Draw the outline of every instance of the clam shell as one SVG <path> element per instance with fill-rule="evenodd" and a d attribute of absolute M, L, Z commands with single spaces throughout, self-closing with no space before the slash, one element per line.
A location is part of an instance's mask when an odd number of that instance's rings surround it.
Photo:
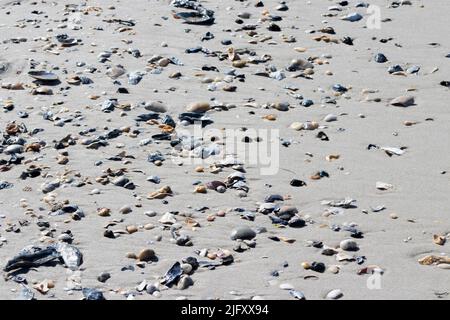
<path fill-rule="evenodd" d="M 410 96 L 400 96 L 398 97 L 397 97 L 392 100 L 391 99 L 390 105 L 394 106 L 403 107 L 407 107 L 411 106 L 415 104 L 415 100 L 414 97 Z"/>
<path fill-rule="evenodd" d="M 54 73 L 47 71 L 29 71 L 28 74 L 31 77 L 37 80 L 46 81 L 57 81 L 59 80 L 58 76 Z"/>

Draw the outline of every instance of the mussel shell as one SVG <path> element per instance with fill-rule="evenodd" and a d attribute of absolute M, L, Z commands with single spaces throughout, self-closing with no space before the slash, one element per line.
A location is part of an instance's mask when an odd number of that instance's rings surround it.
<path fill-rule="evenodd" d="M 33 78 L 37 80 L 46 81 L 58 81 L 59 79 L 57 75 L 51 72 L 45 71 L 35 71 L 33 70 L 28 72 L 28 75 Z"/>
<path fill-rule="evenodd" d="M 167 272 L 163 279 L 162 284 L 163 284 L 170 287 L 170 286 L 178 281 L 183 272 L 183 271 L 179 262 L 176 262 Z"/>
<path fill-rule="evenodd" d="M 191 24 L 198 24 L 209 25 L 214 23 L 215 19 L 214 17 L 200 12 L 180 12 L 175 14 L 176 17 L 184 20 L 186 23 Z"/>

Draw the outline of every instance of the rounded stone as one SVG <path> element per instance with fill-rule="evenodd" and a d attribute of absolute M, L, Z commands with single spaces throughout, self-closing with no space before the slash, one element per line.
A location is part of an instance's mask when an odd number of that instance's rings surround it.
<path fill-rule="evenodd" d="M 349 251 L 354 251 L 358 250 L 358 246 L 355 240 L 347 239 L 340 242 L 340 247 L 342 250 Z"/>
<path fill-rule="evenodd" d="M 237 239 L 244 240 L 249 240 L 253 239 L 256 235 L 256 232 L 254 231 L 250 228 L 246 226 L 242 226 L 234 229 L 233 230 L 231 233 L 231 239 L 234 240 L 239 240 Z"/>
<path fill-rule="evenodd" d="M 343 295 L 342 291 L 339 289 L 335 289 L 331 291 L 326 295 L 327 300 L 328 299 L 330 299 L 335 300 L 340 299 Z"/>
<path fill-rule="evenodd" d="M 147 262 L 152 260 L 155 256 L 155 251 L 151 249 L 144 249 L 137 255 L 137 259 L 140 261 L 142 261 Z"/>

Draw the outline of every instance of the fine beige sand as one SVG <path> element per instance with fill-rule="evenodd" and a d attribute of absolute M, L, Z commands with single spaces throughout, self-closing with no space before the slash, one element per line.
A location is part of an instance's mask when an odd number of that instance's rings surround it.
<path fill-rule="evenodd" d="M 343 7 L 331 0 L 287 0 L 288 11 L 276 11 L 279 1 L 263 0 L 265 7 L 255 7 L 256 1 L 201 1 L 204 7 L 215 11 L 215 25 L 190 25 L 172 17 L 172 11 L 186 11 L 171 6 L 169 1 L 145 0 L 86 1 L 79 9 L 89 14 L 65 11 L 71 1 L 1 1 L 1 84 L 24 83 L 24 90 L 0 89 L 2 106 L 14 103 L 13 111 L 0 111 L 0 129 L 3 135 L 9 122 L 24 123 L 30 132 L 37 127 L 45 130 L 35 135 L 21 134 L 27 143 L 46 142 L 39 152 L 24 151 L 22 164 L 14 164 L 0 173 L 0 180 L 14 184 L 12 188 L 0 190 L 0 267 L 28 245 L 47 246 L 69 229 L 74 237 L 72 244 L 83 253 L 83 263 L 75 273 L 61 265 L 36 267 L 20 273 L 37 299 L 82 299 L 82 291 L 70 287 L 66 279 L 75 275 L 83 287 L 101 290 L 106 299 L 294 299 L 284 287 L 291 287 L 310 299 L 324 299 L 329 291 L 340 288 L 344 299 L 450 299 L 449 265 L 421 265 L 418 260 L 429 255 L 450 256 L 449 243 L 436 244 L 432 236 L 450 237 L 450 128 L 449 89 L 439 83 L 450 80 L 450 45 L 448 17 L 449 0 L 411 1 L 411 5 L 389 6 L 394 1 L 370 0 L 370 4 L 381 7 L 381 29 L 366 28 L 367 8 L 355 8 L 356 0 Z M 214 103 L 234 107 L 225 112 L 213 108 L 206 114 L 215 122 L 206 128 L 279 129 L 281 139 L 293 142 L 287 147 L 272 141 L 279 150 L 279 171 L 274 175 L 262 175 L 258 164 L 243 163 L 248 193 L 229 188 L 224 194 L 209 189 L 206 194 L 194 193 L 194 182 L 222 181 L 235 170 L 229 166 L 214 174 L 206 162 L 204 172 L 195 172 L 196 164 L 187 162 L 181 166 L 170 160 L 171 147 L 167 140 L 140 146 L 139 142 L 161 132 L 158 126 L 142 122 L 138 128 L 135 119 L 138 114 L 148 113 L 139 102 L 162 101 L 175 121 L 189 103 L 203 101 Z M 190 276 L 195 283 L 184 291 L 159 285 L 160 293 L 152 295 L 135 289 L 143 280 L 156 285 L 174 263 L 192 255 L 199 260 L 210 260 L 195 253 L 201 250 L 230 250 L 235 262 L 210 270 L 201 267 Z M 271 193 L 291 197 L 277 204 L 295 206 L 307 226 L 300 228 L 274 226 L 268 216 L 256 211 Z M 322 241 L 325 247 L 338 248 L 341 241 L 349 238 L 349 231 L 332 231 L 331 226 L 354 224 L 364 237 L 356 240 L 360 250 L 348 254 L 366 258 L 363 264 L 336 260 L 336 255 L 324 256 L 321 249 L 308 246 L 310 240 Z M 273 60 L 236 69 L 236 74 L 245 74 L 245 83 L 234 79 L 235 92 L 223 92 L 221 80 L 232 67 L 226 48 L 255 51 L 257 58 L 269 54 Z M 52 192 L 54 203 L 67 200 L 83 209 L 85 217 L 76 222 L 68 215 L 49 216 L 50 207 L 41 188 L 45 182 L 61 179 L 65 171 L 68 181 Z M 33 79 L 27 74 L 33 62 L 37 70 L 53 71 L 62 83 L 51 87 L 53 95 L 32 95 Z M 233 251 L 237 243 L 229 238 L 233 229 L 244 225 L 252 228 L 265 227 L 267 232 L 255 235 L 256 246 L 241 253 Z M 136 186 L 135 191 L 95 181 L 107 169 L 127 168 L 127 176 Z M 190 236 L 193 246 L 175 245 L 169 230 L 158 221 L 168 211 L 176 211 L 181 234 Z M 128 126 L 132 129 L 96 150 L 81 144 L 83 139 Z M 138 85 L 129 85 L 125 74 L 118 79 L 120 86 L 105 74 L 108 66 L 122 65 L 127 72 L 147 72 Z M 339 200 L 348 197 L 355 199 L 357 208 L 343 210 L 343 214 L 326 216 L 322 200 Z M 292 59 L 309 59 L 315 67 L 310 79 L 291 76 L 301 74 L 284 70 Z M 0 281 L 0 299 L 17 299 L 22 286 L 6 275 Z M 184 65 L 168 64 L 160 74 L 151 74 L 147 61 L 154 56 L 178 58 Z M 147 248 L 153 249 L 159 261 L 140 266 L 126 255 Z M 124 230 L 129 225 L 137 226 L 140 231 L 110 239 L 103 236 L 106 223 L 124 219 L 110 230 Z M 369 274 L 358 275 L 358 271 L 372 265 L 382 270 L 378 289 L 368 288 Z M 117 98 L 120 104 L 131 104 L 131 109 L 103 113 L 100 106 L 107 98 Z M 270 22 L 262 20 L 264 10 L 282 17 L 280 33 L 267 30 Z M 281 81 L 254 74 L 272 64 L 287 76 Z M 234 22 L 243 11 L 252 14 L 243 24 L 256 24 L 254 37 Z M 64 33 L 82 41 L 73 47 L 61 48 L 54 36 Z M 415 106 L 398 107 L 388 104 L 393 98 L 405 95 L 415 97 Z M 174 194 L 164 200 L 147 198 L 148 194 L 164 186 L 170 186 Z M 65 78 L 78 72 L 92 79 L 92 84 L 73 86 Z M 316 121 L 322 126 L 315 130 L 293 130 L 292 122 Z M 198 46 L 223 54 L 225 59 L 198 53 L 187 54 L 184 50 Z M 402 155 L 389 156 L 382 150 L 367 148 L 371 144 L 381 147 L 407 147 Z M 62 150 L 55 150 L 53 143 L 71 134 L 78 142 Z M 18 176 L 32 165 L 43 168 L 39 177 L 22 180 Z M 288 94 L 287 86 L 298 87 L 296 93 L 315 102 L 309 108 Z M 161 167 L 146 161 L 149 154 L 158 150 L 167 157 Z M 41 116 L 48 110 L 61 119 L 74 119 L 61 127 Z M 321 35 L 340 40 L 346 36 L 353 38 L 354 45 L 313 40 Z M 323 262 L 328 270 L 322 273 L 303 269 L 302 263 Z M 47 279 L 55 284 L 45 295 L 32 287 Z M 135 25 L 126 30 L 118 30 L 127 26 L 103 21 L 110 19 L 135 20 Z M 342 21 L 340 17 L 357 11 L 365 17 L 359 22 Z M 255 213 L 254 221 L 242 219 L 236 207 Z M 98 62 L 99 53 L 117 48 L 106 63 Z M 289 102 L 288 112 L 270 108 L 270 103 Z M 389 74 L 387 68 L 398 63 L 405 71 L 397 75 Z M 106 160 L 123 151 L 134 157 L 117 161 Z M 204 78 L 216 79 L 219 89 L 210 92 Z M 337 96 L 331 86 L 340 84 L 350 90 Z M 57 156 L 66 150 L 69 163 L 57 164 Z M 97 208 L 111 208 L 111 217 L 98 216 Z M 374 55 L 382 52 L 390 61 L 376 64 Z M 311 176 L 322 169 L 330 175 L 315 181 Z M 390 183 L 392 190 L 377 190 L 376 182 Z M 112 276 L 105 284 L 96 279 L 104 271 Z M 303 188 L 289 185 L 293 178 L 307 182 Z M 98 131 L 84 138 L 79 132 L 94 127 Z M 152 174 L 161 178 L 159 186 L 145 179 Z M 126 204 L 134 210 L 125 216 L 118 210 Z M 135 58 L 126 50 L 138 48 L 143 56 Z M 51 227 L 40 231 L 37 221 L 48 221 Z M 327 123 L 322 119 L 329 114 L 337 115 L 337 121 Z M 334 28 L 336 35 L 316 31 L 328 26 Z M 330 139 L 323 142 L 315 136 L 322 130 Z M 296 242 L 272 241 L 273 236 L 290 238 Z M 214 40 L 200 41 L 206 32 L 214 33 Z M 285 43 L 280 35 L 293 36 L 297 42 Z M 215 66 L 220 72 L 200 70 L 205 65 Z M 421 67 L 416 74 L 405 72 L 412 65 Z M 196 228 L 186 222 L 186 215 L 200 224 Z M 130 94 L 116 93 L 119 86 L 128 88 Z M 17 111 L 28 111 L 28 118 L 19 119 Z M 336 104 L 322 103 L 325 97 L 335 98 Z M 135 271 L 120 271 L 126 265 L 134 265 Z M 339 160 L 327 161 L 327 155 L 340 155 Z M 262 118 L 269 114 L 277 116 L 274 122 Z M 386 206 L 382 212 L 371 212 L 376 206 Z M 225 210 L 225 217 L 207 218 Z M 144 214 L 149 210 L 158 213 L 153 218 Z M 97 68 L 95 73 L 84 72 L 90 66 Z M 335 4 L 343 11 L 328 11 Z M 178 79 L 169 76 L 176 72 L 183 74 Z M 10 156 L 2 152 L 0 159 L 8 160 Z M 129 133 L 139 128 L 137 138 Z M 279 270 L 278 278 L 271 275 L 273 270 Z M 233 45 L 220 44 L 228 38 Z M 100 189 L 100 194 L 91 194 L 92 189 Z M 27 39 L 14 44 L 11 39 Z M 241 53 L 241 60 L 252 57 Z M 194 210 L 206 206 L 204 213 Z M 73 186 L 83 180 L 86 185 Z M 384 44 L 379 40 L 393 38 Z"/>

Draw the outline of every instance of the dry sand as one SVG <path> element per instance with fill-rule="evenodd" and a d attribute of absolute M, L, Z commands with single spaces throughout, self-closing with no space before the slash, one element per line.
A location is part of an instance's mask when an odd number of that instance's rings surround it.
<path fill-rule="evenodd" d="M 280 284 L 290 284 L 309 299 L 322 299 L 330 290 L 341 289 L 344 299 L 449 299 L 449 270 L 433 265 L 420 265 L 417 260 L 427 255 L 450 255 L 448 242 L 442 246 L 433 243 L 433 235 L 449 236 L 450 184 L 449 89 L 438 83 L 450 79 L 450 45 L 447 0 L 411 1 L 412 5 L 387 8 L 391 1 L 371 0 L 370 4 L 381 7 L 382 29 L 366 29 L 367 8 L 356 8 L 353 0 L 339 12 L 327 11 L 336 1 L 286 1 L 289 11 L 275 11 L 278 1 L 264 0 L 264 7 L 254 7 L 255 1 L 201 1 L 205 7 L 215 11 L 216 23 L 210 26 L 189 25 L 172 17 L 171 10 L 184 11 L 171 6 L 168 1 L 88 1 L 78 8 L 100 7 L 99 13 L 82 14 L 78 31 L 66 18 L 78 17 L 77 13 L 64 14 L 67 1 L 3 1 L 1 11 L 1 61 L 8 69 L 0 74 L 1 83 L 33 83 L 28 74 L 31 60 L 39 64 L 37 70 L 53 70 L 63 83 L 51 87 L 54 95 L 32 95 L 30 86 L 22 90 L 0 89 L 0 98 L 4 105 L 13 100 L 14 110 L 0 114 L 2 134 L 9 122 L 24 123 L 29 131 L 39 127 L 45 130 L 33 136 L 21 135 L 28 143 L 42 141 L 47 143 L 38 153 L 24 152 L 24 162 L 0 173 L 0 180 L 15 184 L 12 188 L 0 190 L 0 237 L 5 241 L 0 248 L 1 267 L 27 245 L 46 246 L 68 229 L 74 236 L 73 244 L 82 252 L 81 287 L 100 289 L 107 299 L 176 299 L 241 298 L 294 299 Z M 249 190 L 245 198 L 232 188 L 221 194 L 211 190 L 204 194 L 194 194 L 193 181 L 223 180 L 235 170 L 227 168 L 216 174 L 210 172 L 196 173 L 194 164 L 179 166 L 168 159 L 159 167 L 147 161 L 147 155 L 158 150 L 166 155 L 171 149 L 167 141 L 140 146 L 138 142 L 160 132 L 157 126 L 143 123 L 137 128 L 134 117 L 147 111 L 137 104 L 143 101 L 163 101 L 176 122 L 188 103 L 212 100 L 237 106 L 227 111 L 208 110 L 208 116 L 215 122 L 206 128 L 230 128 L 279 129 L 281 138 L 293 141 L 289 147 L 280 146 L 279 172 L 275 175 L 261 176 L 258 165 L 244 165 Z M 185 290 L 161 287 L 161 293 L 154 296 L 134 289 L 144 280 L 155 284 L 175 262 L 189 256 L 205 260 L 194 252 L 205 248 L 213 252 L 219 248 L 233 251 L 234 263 L 211 270 L 200 268 L 191 275 L 194 285 Z M 258 58 L 269 53 L 271 61 L 235 70 L 237 74 L 246 74 L 245 82 L 233 81 L 237 92 L 210 91 L 197 74 L 223 78 L 232 62 L 198 53 L 186 54 L 185 49 L 199 46 L 226 53 L 228 47 L 253 50 Z M 279 204 L 295 206 L 306 223 L 304 228 L 278 228 L 265 214 L 257 213 L 254 221 L 243 220 L 234 207 L 254 212 L 269 194 L 291 195 L 291 199 Z M 32 288 L 34 283 L 49 279 L 56 284 L 45 296 L 31 288 L 37 299 L 79 299 L 84 297 L 79 290 L 68 290 L 66 280 L 73 272 L 60 265 L 41 266 L 22 274 Z M 66 199 L 82 208 L 86 216 L 79 221 L 70 220 L 70 215 L 48 216 L 49 207 L 40 188 L 43 183 L 57 179 L 65 170 L 71 170 L 74 181 L 88 182 L 79 188 L 68 184 L 53 191 L 57 203 Z M 322 249 L 307 246 L 308 239 L 322 241 L 325 246 L 335 247 L 350 234 L 346 231 L 333 232 L 330 226 L 354 223 L 365 237 L 356 240 L 360 250 L 349 254 L 367 258 L 362 264 L 335 261 L 337 257 L 321 255 Z M 118 86 L 105 74 L 108 66 L 121 65 L 129 72 L 146 70 L 147 60 L 155 55 L 179 58 L 185 65 L 164 67 L 161 74 L 146 73 L 139 85 L 129 85 L 125 75 L 117 79 L 130 91 L 129 95 L 116 93 Z M 97 150 L 91 150 L 81 143 L 80 131 L 96 127 L 96 134 L 126 126 L 142 131 L 136 138 L 125 133 Z M 232 250 L 236 243 L 230 239 L 231 230 L 242 225 L 265 227 L 267 232 L 256 235 L 256 246 L 241 253 Z M 193 246 L 179 246 L 172 242 L 170 230 L 163 230 L 158 220 L 167 211 L 177 211 L 182 233 L 191 236 Z M 317 57 L 328 62 L 320 66 L 315 59 L 313 79 L 295 78 L 283 68 L 293 59 Z M 128 168 L 127 176 L 137 187 L 131 190 L 94 181 L 107 168 Z M 159 260 L 134 271 L 121 271 L 122 267 L 136 263 L 125 254 L 153 248 Z M 114 219 L 125 219 L 111 230 L 154 224 L 155 228 L 110 239 L 103 236 L 105 224 Z M 346 197 L 356 199 L 357 208 L 344 210 L 343 214 L 326 217 L 321 201 L 342 199 Z M 331 38 L 353 37 L 354 45 L 319 42 L 311 38 L 325 33 L 305 33 L 332 26 L 336 32 Z M 371 290 L 366 285 L 370 275 L 357 275 L 358 270 L 374 265 L 382 269 L 381 288 Z M 0 299 L 16 299 L 22 286 L 11 279 L 1 279 Z M 278 24 L 283 32 L 270 32 L 260 19 L 264 9 L 283 18 Z M 282 82 L 253 74 L 271 63 L 288 76 Z M 320 273 L 302 268 L 301 262 L 316 262 L 341 266 L 338 275 L 328 271 Z M 128 111 L 101 112 L 101 105 L 109 97 L 134 106 Z M 239 12 L 250 12 L 251 18 L 243 22 L 258 25 L 253 39 L 235 23 Z M 390 75 L 386 69 L 393 64 L 421 66 L 418 74 Z M 50 110 L 61 118 L 73 118 L 78 111 L 82 117 L 60 127 L 42 117 L 43 110 Z M 70 75 L 78 71 L 92 79 L 92 84 L 75 86 L 66 84 L 64 70 Z M 175 194 L 166 201 L 146 199 L 148 194 L 165 185 L 170 186 Z M 415 105 L 406 108 L 390 106 L 389 100 L 402 95 L 415 96 Z M 289 128 L 292 122 L 317 121 L 326 128 L 297 131 Z M 64 33 L 83 42 L 68 48 L 59 48 L 55 36 Z M 298 87 L 297 93 L 316 103 L 307 108 L 287 94 L 287 85 Z M 367 149 L 369 144 L 384 147 L 408 147 L 403 155 L 389 157 L 383 150 Z M 79 137 L 78 143 L 63 150 L 54 149 L 54 142 L 68 135 Z M 43 168 L 40 176 L 20 181 L 19 175 L 32 164 Z M 113 18 L 136 21 L 129 31 L 119 32 L 121 25 L 102 21 Z M 266 103 L 290 102 L 291 109 L 285 112 L 263 107 Z M 106 160 L 122 151 L 136 157 L 125 163 Z M 352 12 L 360 12 L 365 18 L 358 22 L 341 21 L 339 17 Z M 119 48 L 105 64 L 98 61 L 98 54 L 112 48 Z M 336 83 L 351 89 L 346 94 L 334 97 L 332 88 Z M 190 214 L 201 226 L 193 229 L 180 214 Z M 56 157 L 62 151 L 69 152 L 67 165 L 57 164 Z M 374 54 L 383 52 L 390 61 L 382 64 L 373 61 Z M 309 178 L 321 169 L 331 176 L 317 181 Z M 296 239 L 292 244 L 270 240 L 271 235 Z M 101 217 L 95 212 L 103 206 L 111 209 L 111 217 Z M 376 190 L 377 181 L 393 184 L 393 190 Z M 308 186 L 296 188 L 288 183 L 295 178 L 305 181 Z M 42 232 L 37 225 L 38 216 L 52 226 Z M 162 181 L 158 186 L 145 180 L 149 175 L 158 175 Z M 205 218 L 221 210 L 230 211 L 210 222 Z M 118 210 L 124 205 L 133 206 L 133 212 L 123 216 Z M 296 43 L 282 42 L 280 34 L 295 36 Z M 143 57 L 136 58 L 125 51 L 130 48 L 139 49 Z M 104 271 L 112 275 L 105 284 L 96 279 Z M 338 115 L 338 121 L 327 123 L 322 119 L 329 114 Z M 317 131 L 324 131 L 331 141 L 322 141 L 316 137 Z M 321 98 L 335 97 L 337 104 L 321 104 Z M 216 38 L 203 42 L 199 41 L 209 30 Z M 220 72 L 198 70 L 205 65 L 216 66 Z M 49 43 L 54 43 L 56 55 L 44 50 Z M 340 154 L 338 161 L 325 161 L 329 154 Z M 16 111 L 28 111 L 29 117 L 20 120 Z M 387 208 L 376 214 L 369 209 L 381 205 Z M 275 114 L 276 121 L 265 121 L 261 116 Z M 257 109 L 243 106 L 252 97 Z M 180 71 L 182 78 L 172 80 L 168 75 Z M 97 72 L 83 73 L 87 66 L 96 66 Z M 11 43 L 11 38 L 26 38 L 27 42 Z M 223 39 L 231 39 L 231 47 L 220 44 Z M 145 211 L 156 211 L 156 217 L 145 216 Z M 250 42 L 271 35 L 273 40 Z M 12 225 L 20 228 L 20 232 L 8 232 Z M 204 206 L 209 208 L 204 213 L 193 210 Z M 27 208 L 20 207 L 20 199 L 26 199 Z M 305 53 L 295 52 L 296 47 L 307 48 Z M 337 13 L 338 17 L 324 17 L 325 13 Z M 362 94 L 363 89 L 377 90 L 370 94 Z M 270 276 L 273 270 L 279 270 L 279 277 Z M 411 126 L 404 126 L 405 121 L 418 122 Z M 89 194 L 96 187 L 102 194 Z M 101 95 L 95 102 L 89 95 Z M 2 153 L 0 159 L 8 160 L 9 156 Z M 393 38 L 385 44 L 379 40 Z M 122 39 L 133 40 L 128 45 Z"/>

